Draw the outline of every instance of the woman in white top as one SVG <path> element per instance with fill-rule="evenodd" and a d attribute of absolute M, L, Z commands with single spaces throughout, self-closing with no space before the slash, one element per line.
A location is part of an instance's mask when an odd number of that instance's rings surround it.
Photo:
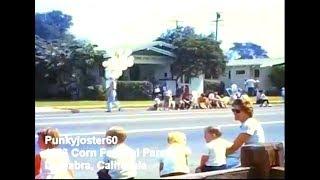
<path fill-rule="evenodd" d="M 219 170 L 226 169 L 227 167 L 226 154 L 226 150 L 227 148 L 232 146 L 232 143 L 222 138 L 221 137 L 221 132 L 216 128 L 210 126 L 204 129 L 204 136 L 206 143 L 201 159 L 199 168 L 196 168 L 196 172 L 203 172 Z"/>
<path fill-rule="evenodd" d="M 241 122 L 241 127 L 240 125 L 241 132 L 238 136 L 234 141 L 232 146 L 231 147 L 227 149 L 227 155 L 233 153 L 239 149 L 243 144 L 251 144 L 264 143 L 265 141 L 264 131 L 259 121 L 254 118 L 253 117 L 253 107 L 251 102 L 247 99 L 237 99 L 233 102 L 232 107 L 232 111 L 234 114 L 235 121 L 236 120 Z"/>
<path fill-rule="evenodd" d="M 186 137 L 184 133 L 180 132 L 171 132 L 169 133 L 168 134 L 168 144 L 169 144 L 168 148 L 162 151 L 160 159 L 160 165 L 159 169 L 160 173 L 160 177 L 164 177 L 171 176 L 186 174 L 190 172 L 188 165 L 188 158 L 191 154 L 191 150 L 186 146 Z"/>
<path fill-rule="evenodd" d="M 73 179 L 74 175 L 73 170 L 69 169 L 69 157 L 68 153 L 57 147 L 58 146 L 57 139 L 59 139 L 59 133 L 57 129 L 53 128 L 46 128 L 48 129 L 43 129 L 38 132 L 38 144 L 40 149 L 39 153 L 35 155 L 35 178 L 38 179 Z M 46 140 L 47 135 L 52 138 Z"/>

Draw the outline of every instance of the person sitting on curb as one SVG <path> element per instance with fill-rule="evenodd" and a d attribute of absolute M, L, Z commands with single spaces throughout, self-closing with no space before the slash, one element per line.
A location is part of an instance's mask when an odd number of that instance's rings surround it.
<path fill-rule="evenodd" d="M 159 95 L 161 95 L 161 91 L 159 85 L 156 85 L 154 89 L 154 96 L 155 98 Z M 158 96 L 160 97 L 162 96 Z"/>
<path fill-rule="evenodd" d="M 164 97 L 163 110 L 169 110 L 171 106 L 172 102 L 172 91 L 169 89 L 167 89 L 164 93 Z"/>
<path fill-rule="evenodd" d="M 269 103 L 268 97 L 266 96 L 263 90 L 259 90 L 259 93 L 257 93 L 257 98 L 256 96 L 257 102 L 257 104 L 260 104 L 260 107 L 271 107 L 271 105 Z"/>
<path fill-rule="evenodd" d="M 74 179 L 74 173 L 73 169 L 69 168 L 69 164 L 70 162 L 68 153 L 62 149 L 58 147 L 59 143 L 58 145 L 60 135 L 59 131 L 55 128 L 45 128 L 47 129 L 42 129 L 37 133 L 38 137 L 38 144 L 40 152 L 35 155 L 35 179 Z"/>
<path fill-rule="evenodd" d="M 208 109 L 210 106 L 209 100 L 205 95 L 203 92 L 200 97 L 197 99 L 199 107 L 202 109 Z"/>
<path fill-rule="evenodd" d="M 214 108 L 218 107 L 218 103 L 217 105 L 214 93 L 210 92 L 209 92 L 208 96 L 210 107 L 210 108 Z"/>
<path fill-rule="evenodd" d="M 225 169 L 227 168 L 226 155 L 226 149 L 232 146 L 232 143 L 226 140 L 221 138 L 222 133 L 219 130 L 219 129 L 208 126 L 204 131 L 204 136 L 206 143 L 200 163 L 200 166 L 196 168 L 196 173 L 199 172 L 203 172 L 220 170 Z"/>
<path fill-rule="evenodd" d="M 226 108 L 226 105 L 222 99 L 218 94 L 218 92 L 213 92 L 215 93 L 210 93 L 208 96 L 210 103 L 211 106 L 215 108 Z"/>
<path fill-rule="evenodd" d="M 167 140 L 169 145 L 167 149 L 163 150 L 161 154 L 159 159 L 160 163 L 159 169 L 160 177 L 164 177 L 180 175 L 186 174 L 190 172 L 188 165 L 188 159 L 191 153 L 191 151 L 186 145 L 186 137 L 184 133 L 180 132 L 170 132 L 169 131 Z"/>
<path fill-rule="evenodd" d="M 111 165 L 109 169 L 108 169 L 104 167 L 97 172 L 98 178 L 101 179 L 109 179 L 107 178 L 116 179 L 133 179 L 137 175 L 136 152 L 125 143 L 127 136 L 125 129 L 119 126 L 114 126 L 110 128 L 109 128 L 106 133 L 106 137 L 111 137 L 112 140 L 115 136 L 117 140 L 116 144 L 108 144 L 106 145 L 106 149 L 107 153 L 104 157 L 104 163 L 107 163 L 117 165 L 116 167 L 112 167 Z"/>
<path fill-rule="evenodd" d="M 183 88 L 181 87 L 180 87 L 176 90 L 176 94 L 174 99 L 175 103 L 175 105 L 174 109 L 178 110 L 183 109 L 184 103 L 182 99 L 183 92 Z"/>
<path fill-rule="evenodd" d="M 262 90 L 257 90 L 256 95 L 256 104 L 261 104 L 261 100 L 262 102 L 261 96 Z"/>
<path fill-rule="evenodd" d="M 158 111 L 159 109 L 160 111 L 160 107 L 162 104 L 160 99 L 160 95 L 157 95 L 154 100 L 155 102 L 154 106 L 154 110 Z"/>
<path fill-rule="evenodd" d="M 182 99 L 183 103 L 182 105 L 182 109 L 189 109 L 191 108 L 192 100 L 191 102 L 192 98 L 192 94 L 190 94 L 189 87 L 188 85 L 185 85 L 184 92 L 182 94 Z"/>

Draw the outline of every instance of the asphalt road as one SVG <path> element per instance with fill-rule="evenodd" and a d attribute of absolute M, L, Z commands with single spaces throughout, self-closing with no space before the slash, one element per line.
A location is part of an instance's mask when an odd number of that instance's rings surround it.
<path fill-rule="evenodd" d="M 233 114 L 230 109 L 213 109 L 211 110 L 168 111 L 123 110 L 122 112 L 116 112 L 108 113 L 99 111 L 95 112 L 75 113 L 37 113 L 35 121 L 36 130 L 46 127 L 57 127 L 62 135 L 75 138 L 78 136 L 82 138 L 85 137 L 104 137 L 107 128 L 115 125 L 124 127 L 128 133 L 127 144 L 137 151 L 137 161 L 139 170 L 137 178 L 159 178 L 158 166 L 159 166 L 157 159 L 159 151 L 165 148 L 167 144 L 166 139 L 168 131 L 178 130 L 187 134 L 187 145 L 191 148 L 192 152 L 189 163 L 189 166 L 192 172 L 199 164 L 202 148 L 205 142 L 203 138 L 203 128 L 210 125 L 220 127 L 222 132 L 222 137 L 232 142 L 239 132 L 239 123 L 233 120 Z M 64 144 L 60 146 L 69 152 L 71 160 L 76 167 L 76 178 L 96 178 L 97 164 L 102 158 L 100 155 L 101 146 L 84 144 L 77 146 L 73 146 Z M 254 107 L 254 116 L 262 122 L 267 142 L 284 142 L 284 105 L 278 105 L 273 107 Z M 228 159 L 228 163 L 231 165 L 235 163 L 234 158 L 238 156 L 237 153 Z"/>

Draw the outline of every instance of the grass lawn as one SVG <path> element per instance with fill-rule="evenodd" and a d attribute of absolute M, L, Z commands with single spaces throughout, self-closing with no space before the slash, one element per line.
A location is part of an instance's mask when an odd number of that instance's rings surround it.
<path fill-rule="evenodd" d="M 89 101 L 82 100 L 78 101 L 67 101 L 69 100 L 62 101 L 48 100 L 50 101 L 42 100 L 38 101 L 35 101 L 36 108 L 37 107 L 48 107 L 64 109 L 65 108 L 105 108 L 106 106 L 106 101 L 93 101 L 95 100 Z M 154 103 L 153 102 L 152 100 L 145 100 L 141 101 L 120 101 L 121 107 L 145 107 L 150 106 Z"/>

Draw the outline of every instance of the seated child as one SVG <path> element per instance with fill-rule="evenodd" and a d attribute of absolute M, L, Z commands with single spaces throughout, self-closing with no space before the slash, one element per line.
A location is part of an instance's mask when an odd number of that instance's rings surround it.
<path fill-rule="evenodd" d="M 222 138 L 221 137 L 221 132 L 216 128 L 210 126 L 204 129 L 204 136 L 206 143 L 201 159 L 200 166 L 196 168 L 196 172 L 203 172 L 219 170 L 225 169 L 227 168 L 226 163 L 226 149 L 232 146 L 234 144 Z"/>
<path fill-rule="evenodd" d="M 264 90 L 259 90 L 257 94 L 256 100 L 257 99 L 256 103 L 261 105 L 260 106 L 261 108 L 264 104 L 265 107 L 269 106 L 270 107 L 269 103 L 269 99 L 268 98 L 263 91 Z"/>
<path fill-rule="evenodd" d="M 157 95 L 154 100 L 155 102 L 154 106 L 154 110 L 159 110 L 159 108 L 161 104 L 160 95 Z"/>
<path fill-rule="evenodd" d="M 59 145 L 59 141 L 60 135 L 59 131 L 55 128 L 48 128 L 40 130 L 38 133 L 37 131 L 38 137 L 38 144 L 40 152 L 35 155 L 35 179 L 74 179 L 74 171 L 69 165 L 70 161 L 68 153 L 62 149 L 58 147 Z"/>
<path fill-rule="evenodd" d="M 191 150 L 187 147 L 186 143 L 187 141 L 186 136 L 184 133 L 180 132 L 169 132 L 168 135 L 167 142 L 168 140 L 168 145 L 166 149 L 162 151 L 159 158 L 160 164 L 159 169 L 160 177 L 165 177 L 172 176 L 181 175 L 189 173 L 188 160 L 191 154 Z"/>
<path fill-rule="evenodd" d="M 99 167 L 101 168 L 97 173 L 99 179 L 104 179 L 108 178 L 115 179 L 134 179 L 137 174 L 136 152 L 130 147 L 126 144 L 127 134 L 124 128 L 118 126 L 114 126 L 109 128 L 106 133 L 106 137 L 116 137 L 117 141 L 116 144 L 106 144 L 106 154 L 104 154 L 104 160 L 103 158 L 104 163 Z M 107 166 L 108 163 L 111 166 Z"/>
<path fill-rule="evenodd" d="M 203 92 L 199 98 L 198 97 L 198 102 L 199 106 L 201 109 L 205 109 L 209 108 L 209 100 L 206 96 L 205 98 L 205 94 Z"/>
<path fill-rule="evenodd" d="M 264 107 L 271 107 L 271 105 L 269 103 L 268 97 L 267 97 L 263 91 L 262 91 L 260 95 L 260 100 L 261 98 L 260 104 L 261 102 L 260 106 L 261 108 L 264 104 Z"/>
<path fill-rule="evenodd" d="M 172 91 L 169 89 L 167 89 L 164 93 L 164 101 L 163 110 L 169 110 L 170 107 L 172 103 Z"/>

